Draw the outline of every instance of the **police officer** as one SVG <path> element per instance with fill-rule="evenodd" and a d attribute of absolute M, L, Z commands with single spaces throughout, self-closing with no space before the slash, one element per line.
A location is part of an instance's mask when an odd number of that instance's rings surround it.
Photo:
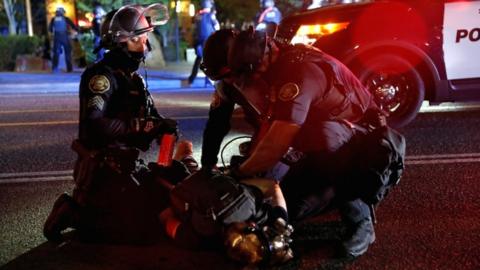
<path fill-rule="evenodd" d="M 49 30 L 53 35 L 53 49 L 52 72 L 58 72 L 58 66 L 59 56 L 63 48 L 63 51 L 65 56 L 65 60 L 67 67 L 67 72 L 71 72 L 73 70 L 72 66 L 71 55 L 71 45 L 69 39 L 69 28 L 73 29 L 78 32 L 78 28 L 75 25 L 69 18 L 65 16 L 65 10 L 63 7 L 59 7 L 56 9 L 55 16 L 51 20 L 49 26 Z"/>
<path fill-rule="evenodd" d="M 361 120 L 368 108 L 376 108 L 369 93 L 346 67 L 334 58 L 312 47 L 298 46 L 279 46 L 275 41 L 267 39 L 264 34 L 250 29 L 238 35 L 230 50 L 229 57 L 229 64 L 233 72 L 241 75 L 260 76 L 266 80 L 269 93 L 269 107 L 266 118 L 271 119 L 270 127 L 250 156 L 234 173 L 239 177 L 246 177 L 267 170 L 279 161 L 289 148 L 293 148 L 301 153 L 303 157 L 297 162 L 293 163 L 289 172 L 281 184 L 287 203 L 289 215 L 294 221 L 316 214 L 330 206 L 334 199 L 340 200 L 339 207 L 343 219 L 348 229 L 348 233 L 342 243 L 345 253 L 355 257 L 363 254 L 375 239 L 374 230 L 369 206 L 359 199 L 341 199 L 341 190 L 336 189 L 336 182 L 348 167 L 343 156 L 343 150 L 354 134 L 350 124 Z"/>
<path fill-rule="evenodd" d="M 261 0 L 261 11 L 257 13 L 255 18 L 256 30 L 261 30 L 259 31 L 267 30 L 271 27 L 272 23 L 274 25 L 279 25 L 282 18 L 282 15 L 280 11 L 275 5 L 275 4 L 274 0 Z"/>
<path fill-rule="evenodd" d="M 61 232 L 68 227 L 82 228 L 86 231 L 96 233 L 100 238 L 108 234 L 112 240 L 128 237 L 136 241 L 147 236 L 142 231 L 142 226 L 149 223 L 154 224 L 156 219 L 155 209 L 148 208 L 148 187 L 153 188 L 142 181 L 145 168 L 138 158 L 139 150 L 146 151 L 154 139 L 165 133 L 177 133 L 177 124 L 175 120 L 162 117 L 157 111 L 152 98 L 141 75 L 136 72 L 140 64 L 144 61 L 145 55 L 150 49 L 147 35 L 161 19 L 154 18 L 148 14 L 161 14 L 153 10 L 166 11 L 165 7 L 157 4 L 144 8 L 138 5 L 128 5 L 109 15 L 104 24 L 109 33 L 104 33 L 102 42 L 109 50 L 102 60 L 88 67 L 82 75 L 80 85 L 80 115 L 78 139 L 71 146 L 78 154 L 74 172 L 75 187 L 72 198 L 65 193 L 58 198 L 44 226 L 44 234 L 48 240 L 58 241 L 62 239 Z M 146 210 L 154 212 L 144 215 L 139 213 Z"/>
<path fill-rule="evenodd" d="M 195 32 L 194 45 L 196 57 L 194 64 L 191 71 L 190 75 L 186 81 L 182 81 L 182 85 L 188 86 L 193 83 L 197 75 L 198 71 L 203 55 L 203 48 L 204 44 L 209 36 L 214 32 L 220 28 L 220 26 L 214 11 L 213 0 L 202 0 L 201 4 L 201 8 L 195 18 Z"/>
<path fill-rule="evenodd" d="M 203 169 L 210 169 L 214 168 L 218 160 L 217 156 L 219 152 L 222 141 L 231 128 L 230 121 L 234 111 L 234 107 L 237 103 L 243 109 L 245 116 L 245 120 L 257 131 L 260 127 L 260 113 L 264 106 L 265 101 L 260 91 L 235 84 L 233 77 L 227 63 L 228 49 L 235 36 L 236 32 L 230 29 L 223 29 L 215 32 L 206 40 L 204 51 L 204 57 L 201 66 L 202 71 L 212 80 L 215 81 L 215 88 L 210 106 L 209 115 L 203 134 L 201 164 Z"/>
<path fill-rule="evenodd" d="M 94 16 L 92 20 L 92 29 L 94 36 L 94 48 L 96 48 L 100 46 L 101 40 L 101 27 L 102 21 L 106 13 L 102 6 L 101 6 L 99 2 L 95 1 L 94 4 L 93 14 Z M 105 54 L 105 48 L 101 48 L 97 50 L 96 55 L 96 59 L 97 61 L 103 58 L 104 52 Z"/>

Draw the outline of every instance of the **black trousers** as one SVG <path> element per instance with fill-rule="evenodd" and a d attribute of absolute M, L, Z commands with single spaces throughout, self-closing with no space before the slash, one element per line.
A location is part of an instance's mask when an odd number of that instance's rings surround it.
<path fill-rule="evenodd" d="M 338 208 L 343 220 L 351 223 L 355 223 L 370 216 L 370 209 L 361 199 L 354 199 L 343 196 L 344 191 L 337 187 L 348 188 L 344 185 L 340 185 L 348 171 L 350 166 L 352 152 L 349 143 L 353 137 L 354 132 L 349 126 L 342 122 L 332 121 L 321 122 L 317 127 L 318 137 L 319 139 L 315 151 L 305 152 L 305 157 L 298 162 L 291 166 L 290 170 L 280 184 L 286 200 L 290 219 L 294 222 L 302 220 L 306 218 L 318 215 L 332 208 Z"/>

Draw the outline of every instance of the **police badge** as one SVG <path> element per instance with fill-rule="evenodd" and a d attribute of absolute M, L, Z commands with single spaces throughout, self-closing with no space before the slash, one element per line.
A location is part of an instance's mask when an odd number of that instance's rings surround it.
<path fill-rule="evenodd" d="M 104 75 L 94 75 L 90 80 L 88 85 L 90 90 L 94 93 L 96 94 L 100 94 L 104 93 L 110 89 L 110 82 L 108 78 Z"/>
<path fill-rule="evenodd" d="M 278 99 L 285 102 L 293 100 L 298 94 L 299 94 L 300 90 L 298 85 L 294 83 L 285 83 L 281 88 L 278 94 Z"/>

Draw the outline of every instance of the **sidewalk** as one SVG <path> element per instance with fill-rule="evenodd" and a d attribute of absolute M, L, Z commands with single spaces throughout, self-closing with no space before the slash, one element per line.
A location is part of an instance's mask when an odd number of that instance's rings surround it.
<path fill-rule="evenodd" d="M 70 92 L 77 91 L 81 75 L 84 69 L 74 69 L 74 72 L 68 73 L 61 71 L 57 73 L 43 72 L 0 72 L 0 93 L 5 94 L 23 92 Z M 146 77 L 149 89 L 154 91 L 163 90 L 184 88 L 181 83 L 182 80 L 186 80 L 190 74 L 193 64 L 185 61 L 167 62 L 165 67 L 161 69 L 152 69 L 147 67 Z M 189 88 L 198 89 L 212 88 L 212 85 L 207 83 L 204 73 L 199 70 L 198 75 L 194 82 Z M 139 73 L 145 77 L 145 72 L 143 68 L 140 68 Z"/>

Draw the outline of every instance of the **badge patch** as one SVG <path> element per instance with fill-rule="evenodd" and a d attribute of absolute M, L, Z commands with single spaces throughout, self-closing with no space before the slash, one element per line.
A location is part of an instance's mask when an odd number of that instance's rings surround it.
<path fill-rule="evenodd" d="M 300 90 L 298 85 L 294 83 L 287 83 L 282 86 L 278 94 L 278 98 L 282 101 L 290 101 L 292 100 L 299 94 Z"/>
<path fill-rule="evenodd" d="M 92 77 L 89 82 L 89 89 L 93 92 L 97 94 L 101 94 L 104 93 L 110 89 L 110 82 L 106 76 L 102 75 L 96 75 Z"/>

